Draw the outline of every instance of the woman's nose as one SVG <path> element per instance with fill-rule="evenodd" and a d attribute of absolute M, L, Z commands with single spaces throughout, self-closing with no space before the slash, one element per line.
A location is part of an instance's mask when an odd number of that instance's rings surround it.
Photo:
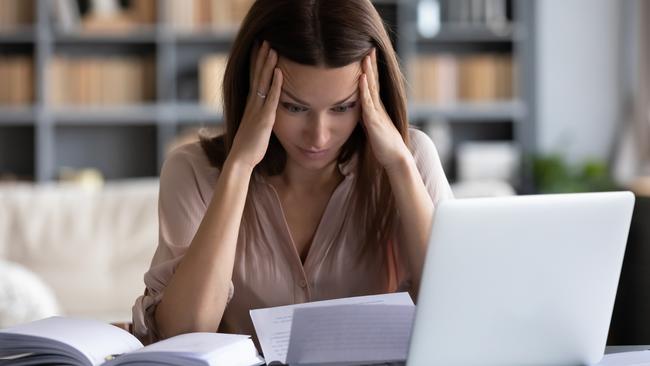
<path fill-rule="evenodd" d="M 308 124 L 307 129 L 307 140 L 309 147 L 315 150 L 326 148 L 329 140 L 329 132 L 327 126 L 328 125 L 327 118 L 324 114 L 315 114 Z"/>

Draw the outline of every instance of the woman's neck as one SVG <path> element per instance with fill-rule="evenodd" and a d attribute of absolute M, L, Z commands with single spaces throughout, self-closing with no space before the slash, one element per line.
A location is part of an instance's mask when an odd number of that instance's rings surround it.
<path fill-rule="evenodd" d="M 273 181 L 276 185 L 280 184 L 283 189 L 296 193 L 303 194 L 316 194 L 329 192 L 340 183 L 343 177 L 338 168 L 337 160 L 320 170 L 308 170 L 287 161 L 285 168 L 282 173 L 275 177 Z"/>

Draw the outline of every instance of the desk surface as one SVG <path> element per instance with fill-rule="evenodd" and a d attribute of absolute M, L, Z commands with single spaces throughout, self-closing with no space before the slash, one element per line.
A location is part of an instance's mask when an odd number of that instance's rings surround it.
<path fill-rule="evenodd" d="M 607 346 L 605 350 L 605 354 L 615 353 L 628 352 L 635 351 L 648 350 L 650 349 L 650 345 L 633 345 L 629 346 Z"/>

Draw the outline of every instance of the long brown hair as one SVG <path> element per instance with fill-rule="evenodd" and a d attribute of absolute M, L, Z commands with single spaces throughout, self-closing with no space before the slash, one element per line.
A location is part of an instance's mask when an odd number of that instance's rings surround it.
<path fill-rule="evenodd" d="M 256 0 L 245 17 L 231 49 L 223 80 L 223 103 L 226 131 L 224 135 L 201 141 L 204 150 L 213 165 L 221 169 L 229 152 L 243 116 L 250 85 L 249 74 L 252 49 L 265 39 L 279 55 L 299 64 L 332 68 L 342 67 L 362 60 L 375 46 L 377 58 L 380 92 L 380 96 L 386 110 L 405 142 L 409 144 L 407 113 L 404 77 L 400 70 L 397 58 L 383 21 L 370 0 Z M 357 177 L 355 185 L 357 199 L 354 206 L 360 230 L 364 232 L 361 254 L 373 249 L 382 249 L 391 237 L 395 228 L 396 209 L 387 175 L 375 159 L 360 122 L 338 156 L 338 163 L 344 163 L 358 152 Z M 267 151 L 262 161 L 256 166 L 254 174 L 276 175 L 283 171 L 287 154 L 273 133 Z"/>

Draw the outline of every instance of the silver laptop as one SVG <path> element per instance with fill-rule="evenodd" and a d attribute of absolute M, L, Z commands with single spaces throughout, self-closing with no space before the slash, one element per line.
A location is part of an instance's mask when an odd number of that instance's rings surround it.
<path fill-rule="evenodd" d="M 483 365 L 584 365 L 598 362 L 604 353 L 634 202 L 634 195 L 629 192 L 612 192 L 453 200 L 444 202 L 437 207 L 420 288 L 407 365 Z"/>

